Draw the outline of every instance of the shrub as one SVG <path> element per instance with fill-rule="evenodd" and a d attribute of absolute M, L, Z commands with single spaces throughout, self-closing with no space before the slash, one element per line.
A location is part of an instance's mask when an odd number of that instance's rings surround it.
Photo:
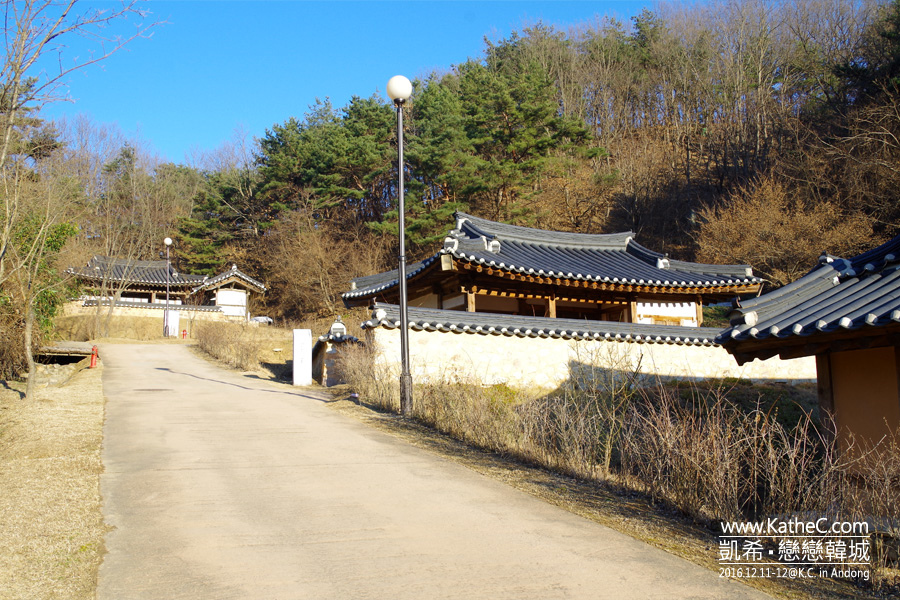
<path fill-rule="evenodd" d="M 199 347 L 209 355 L 228 364 L 233 367 L 248 371 L 258 370 L 260 366 L 258 358 L 262 344 L 258 327 L 246 324 L 214 322 L 198 322 L 195 328 L 195 333 Z"/>

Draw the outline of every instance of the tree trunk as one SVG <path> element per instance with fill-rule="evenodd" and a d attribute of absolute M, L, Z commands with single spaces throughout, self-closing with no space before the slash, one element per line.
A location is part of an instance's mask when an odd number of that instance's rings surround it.
<path fill-rule="evenodd" d="M 34 312 L 33 301 L 27 302 L 24 332 L 24 350 L 28 368 L 28 375 L 25 396 L 26 400 L 34 400 L 35 384 L 37 375 L 36 370 L 36 366 L 32 350 L 33 334 L 35 316 Z"/>

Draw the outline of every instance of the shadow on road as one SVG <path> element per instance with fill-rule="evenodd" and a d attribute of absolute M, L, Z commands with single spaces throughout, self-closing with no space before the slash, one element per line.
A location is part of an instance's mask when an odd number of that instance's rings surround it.
<path fill-rule="evenodd" d="M 325 403 L 332 400 L 305 394 L 299 391 L 267 389 L 256 387 L 250 387 L 231 382 L 206 377 L 202 377 L 191 373 L 176 371 L 166 367 L 157 367 L 155 370 L 168 372 L 175 375 L 181 375 L 190 377 L 201 380 L 234 387 L 245 390 L 251 391 L 287 395 L 315 400 Z M 250 376 L 260 381 L 272 381 L 270 380 L 261 378 L 257 376 Z"/>

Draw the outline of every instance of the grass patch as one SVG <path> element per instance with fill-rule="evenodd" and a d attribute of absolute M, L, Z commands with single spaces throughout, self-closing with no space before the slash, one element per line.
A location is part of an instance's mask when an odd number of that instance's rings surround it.
<path fill-rule="evenodd" d="M 730 325 L 728 315 L 733 309 L 728 306 L 711 306 L 705 305 L 702 309 L 703 319 L 702 326 L 706 327 L 724 329 Z"/>
<path fill-rule="evenodd" d="M 102 519 L 99 478 L 102 471 L 101 450 L 104 407 L 101 383 L 101 368 L 79 371 L 62 387 L 39 387 L 36 400 L 26 402 L 20 398 L 19 385 L 11 384 L 0 390 L 0 479 L 2 486 L 0 497 L 0 599 L 90 599 L 95 597 L 97 575 L 104 551 L 103 541 L 107 528 Z"/>

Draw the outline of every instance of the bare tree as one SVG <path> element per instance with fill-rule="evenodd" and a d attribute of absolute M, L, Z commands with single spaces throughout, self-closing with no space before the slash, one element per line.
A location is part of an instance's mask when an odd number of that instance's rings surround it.
<path fill-rule="evenodd" d="M 871 226 L 868 220 L 859 213 L 849 214 L 833 203 L 809 203 L 800 199 L 782 184 L 768 177 L 737 189 L 724 207 L 700 211 L 701 226 L 697 235 L 699 250 L 698 257 L 702 262 L 752 264 L 756 273 L 778 286 L 785 285 L 805 274 L 815 263 L 817 256 L 823 252 L 839 255 L 852 256 L 871 244 Z"/>
<path fill-rule="evenodd" d="M 154 24 L 145 24 L 146 15 L 136 0 L 125 0 L 112 9 L 85 8 L 76 0 L 5 0 L 4 5 L 3 41 L 5 54 L 0 67 L 0 192 L 0 285 L 13 290 L 24 314 L 24 351 L 30 372 L 28 396 L 33 389 L 34 363 L 31 356 L 35 302 L 51 280 L 44 277 L 49 253 L 58 251 L 57 243 L 65 228 L 68 204 L 77 193 L 71 186 L 70 174 L 59 170 L 56 155 L 57 134 L 48 130 L 34 131 L 41 125 L 36 115 L 43 105 L 64 99 L 65 79 L 74 72 L 104 60 L 138 37 L 145 36 Z M 66 45 L 76 38 L 88 39 L 94 52 L 69 61 L 65 55 Z M 128 35 L 121 35 L 113 32 L 132 18 L 140 21 Z"/>
<path fill-rule="evenodd" d="M 23 151 L 21 130 L 23 118 L 48 103 L 63 100 L 62 92 L 66 78 L 74 72 L 106 59 L 134 39 L 145 35 L 154 24 L 143 25 L 146 15 L 136 0 L 125 1 L 112 10 L 91 8 L 81 11 L 77 0 L 7 0 L 4 4 L 4 44 L 5 56 L 0 69 L 0 172 L 4 172 L 11 153 Z M 7 254 L 19 213 L 18 196 L 5 194 L 3 200 L 3 221 L 0 225 L 0 284 L 8 275 Z M 66 41 L 77 36 L 85 37 L 95 42 L 95 53 L 67 63 L 63 55 Z M 142 23 L 127 37 L 106 32 L 112 24 L 138 17 Z M 54 54 L 58 67 L 54 70 L 38 69 Z"/>

